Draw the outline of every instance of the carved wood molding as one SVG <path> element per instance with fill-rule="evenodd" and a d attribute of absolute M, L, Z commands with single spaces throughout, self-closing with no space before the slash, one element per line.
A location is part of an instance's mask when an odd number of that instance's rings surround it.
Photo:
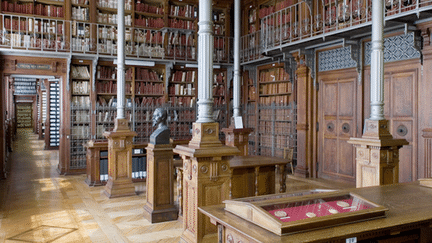
<path fill-rule="evenodd" d="M 309 130 L 309 124 L 305 123 L 298 123 L 296 126 L 297 130 L 302 130 L 306 131 Z"/>
<path fill-rule="evenodd" d="M 424 177 L 427 178 L 431 177 L 432 175 L 431 169 L 432 167 L 432 128 L 422 129 L 422 133 L 423 132 L 422 136 L 425 140 L 424 149 Z"/>

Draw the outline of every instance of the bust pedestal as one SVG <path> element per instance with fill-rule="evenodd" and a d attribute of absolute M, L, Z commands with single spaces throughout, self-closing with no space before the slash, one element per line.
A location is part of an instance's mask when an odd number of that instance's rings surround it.
<path fill-rule="evenodd" d="M 104 132 L 103 135 L 108 138 L 108 172 L 109 176 L 108 181 L 104 189 L 104 194 L 110 198 L 136 195 L 134 186 L 132 180 L 132 138 L 137 135 L 135 132 L 131 131 L 128 126 L 128 121 L 125 119 L 116 119 L 114 130 L 111 132 Z"/>
<path fill-rule="evenodd" d="M 354 145 L 356 149 L 356 187 L 364 187 L 398 183 L 399 181 L 399 150 L 403 145 L 407 145 L 409 143 L 404 139 L 393 139 L 392 135 L 389 133 L 388 122 L 387 120 L 366 120 L 365 125 L 365 131 L 362 138 L 352 138 L 347 142 Z"/>
<path fill-rule="evenodd" d="M 176 220 L 178 216 L 178 210 L 174 204 L 173 182 L 174 176 L 173 169 L 173 148 L 171 144 L 150 144 L 146 147 L 147 153 L 147 168 L 146 189 L 147 187 L 146 196 L 146 202 L 144 206 L 144 217 L 152 223 L 156 223 L 174 220 Z"/>
<path fill-rule="evenodd" d="M 206 234 L 216 233 L 216 228 L 205 215 L 198 211 L 198 207 L 204 206 L 221 204 L 223 200 L 229 199 L 231 170 L 229 166 L 229 160 L 240 152 L 236 147 L 224 146 L 219 140 L 219 123 L 193 123 L 193 138 L 187 146 L 179 145 L 174 149 L 174 152 L 180 154 L 183 160 L 183 226 L 184 231 L 181 237 L 181 242 L 201 242 Z"/>

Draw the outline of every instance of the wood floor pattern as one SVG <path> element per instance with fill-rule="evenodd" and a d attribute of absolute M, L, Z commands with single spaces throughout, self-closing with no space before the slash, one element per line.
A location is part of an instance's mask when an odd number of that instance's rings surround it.
<path fill-rule="evenodd" d="M 152 224 L 143 217 L 143 208 L 145 200 L 145 183 L 135 183 L 136 189 L 140 194 L 130 197 L 109 199 L 102 194 L 103 187 L 89 187 L 84 183 L 85 175 L 73 175 L 63 176 L 59 175 L 56 169 L 58 164 L 58 151 L 44 150 L 44 144 L 42 140 L 38 140 L 36 135 L 29 130 L 19 130 L 14 146 L 14 151 L 11 155 L 12 162 L 11 173 L 6 180 L 0 181 L 0 242 L 10 243 L 15 242 L 81 242 L 147 242 L 151 243 L 162 242 L 179 242 L 183 229 L 180 221 Z"/>
<path fill-rule="evenodd" d="M 11 155 L 12 162 L 11 173 L 6 180 L 0 181 L 0 243 L 45 242 L 62 243 L 77 242 L 81 243 L 90 242 L 104 243 L 111 242 L 134 242 L 163 243 L 179 242 L 183 230 L 181 221 L 152 224 L 143 217 L 143 208 L 145 200 L 145 183 L 134 183 L 138 195 L 129 197 L 109 199 L 102 193 L 104 187 L 89 187 L 84 183 L 85 175 L 74 175 L 62 176 L 58 174 L 57 169 L 59 155 L 58 151 L 44 150 L 44 142 L 29 130 L 19 130 L 14 145 L 14 151 Z M 317 179 L 310 180 L 295 178 L 290 176 L 287 180 L 287 191 L 306 190 L 318 188 L 341 188 L 353 186 L 349 185 Z M 210 235 L 205 238 L 210 242 L 217 242 L 217 235 Z"/>

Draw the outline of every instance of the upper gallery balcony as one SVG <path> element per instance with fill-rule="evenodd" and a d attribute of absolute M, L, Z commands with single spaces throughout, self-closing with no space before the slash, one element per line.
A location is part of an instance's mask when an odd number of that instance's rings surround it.
<path fill-rule="evenodd" d="M 274 57 L 293 50 L 311 47 L 342 40 L 357 40 L 369 36 L 371 32 L 372 19 L 372 0 L 317 0 L 319 1 L 305 0 L 295 4 L 289 4 L 293 1 L 286 0 L 276 4 L 276 8 L 266 9 L 267 11 L 260 10 L 260 29 L 257 31 L 248 35 L 242 36 L 242 43 L 241 62 L 244 64 L 256 61 L 269 56 Z M 398 29 L 408 31 L 415 29 L 413 26 L 417 21 L 432 17 L 432 0 L 383 0 L 385 5 L 385 23 L 384 30 L 389 31 Z"/>
<path fill-rule="evenodd" d="M 0 38 L 0 51 L 4 53 L 10 52 L 17 53 L 34 53 L 45 52 L 78 55 L 101 56 L 105 57 L 117 55 L 117 25 L 108 23 L 104 24 L 89 23 L 88 21 L 70 21 L 59 18 L 47 18 L 35 17 L 24 14 L 0 14 L 1 27 Z M 172 28 L 168 27 L 156 28 L 143 28 L 126 25 L 125 30 L 125 54 L 130 59 L 146 59 L 182 62 L 197 62 L 197 35 L 195 29 Z M 233 41 L 232 37 L 214 36 L 214 64 L 228 64 L 233 62 L 232 52 Z"/>

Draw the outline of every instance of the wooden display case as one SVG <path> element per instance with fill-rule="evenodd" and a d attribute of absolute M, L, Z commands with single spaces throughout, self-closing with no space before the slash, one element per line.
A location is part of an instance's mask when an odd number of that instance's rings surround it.
<path fill-rule="evenodd" d="M 305 192 L 296 197 L 289 193 L 286 197 L 282 195 L 277 198 L 271 198 L 274 196 L 266 196 L 228 200 L 224 201 L 225 205 L 225 210 L 268 230 L 278 235 L 282 235 L 328 227 L 376 218 L 385 217 L 386 207 L 378 205 L 355 194 L 347 192 L 327 192 L 323 193 Z"/>

